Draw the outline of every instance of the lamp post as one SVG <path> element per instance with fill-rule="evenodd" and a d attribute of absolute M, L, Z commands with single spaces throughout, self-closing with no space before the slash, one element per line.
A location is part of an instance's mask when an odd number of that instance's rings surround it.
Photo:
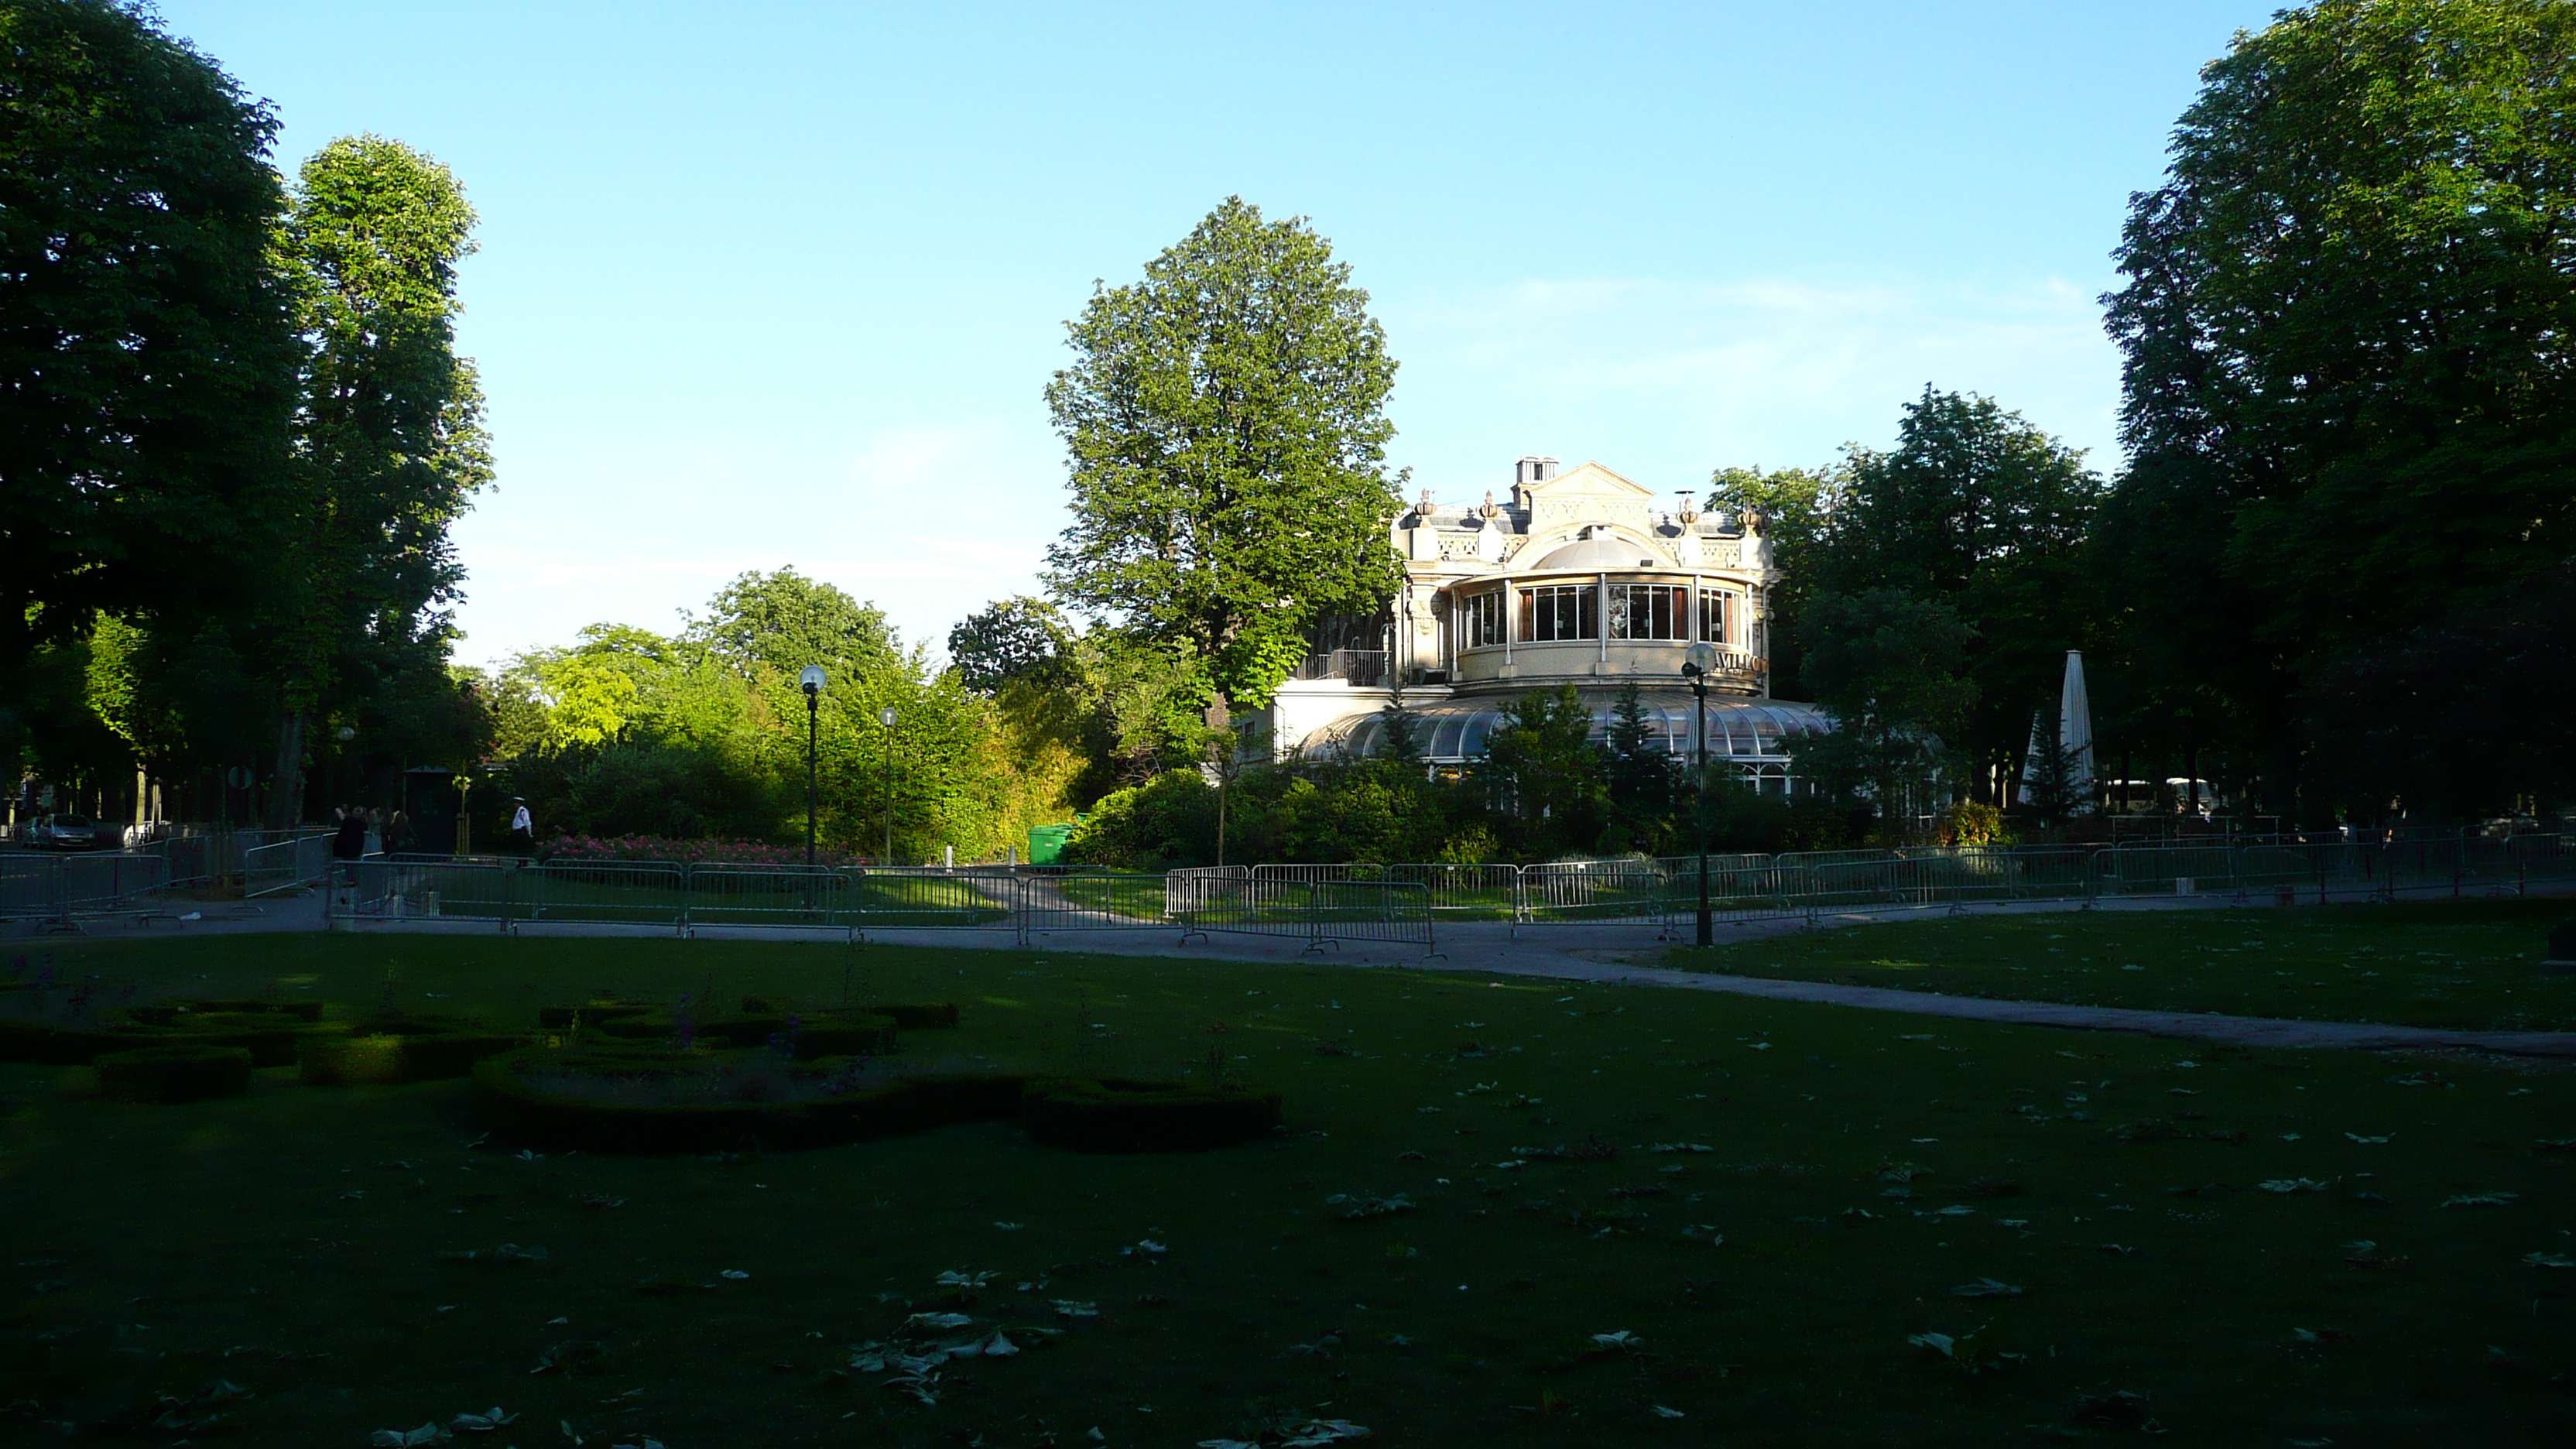
<path fill-rule="evenodd" d="M 894 820 L 894 728 L 898 721 L 898 712 L 893 706 L 882 707 L 878 716 L 885 738 L 885 805 L 884 848 L 880 864 L 891 867 Z"/>
<path fill-rule="evenodd" d="M 1708 642 L 1695 642 L 1688 650 L 1681 670 L 1694 695 L 1696 712 L 1694 805 L 1698 886 L 1695 943 L 1702 947 L 1713 946 L 1713 916 L 1711 908 L 1705 800 L 1707 780 L 1706 719 L 1707 677 L 1717 662 L 1717 651 Z"/>
<path fill-rule="evenodd" d="M 826 672 L 820 665 L 808 665 L 800 673 L 800 686 L 807 704 L 809 718 L 806 864 L 810 870 L 816 863 L 817 756 L 819 696 L 827 678 Z"/>

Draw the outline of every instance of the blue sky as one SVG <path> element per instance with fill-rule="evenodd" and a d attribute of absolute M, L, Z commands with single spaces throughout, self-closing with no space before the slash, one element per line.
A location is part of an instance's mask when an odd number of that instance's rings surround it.
<path fill-rule="evenodd" d="M 485 663 L 604 619 L 667 629 L 738 571 L 792 564 L 884 607 L 907 641 L 941 642 L 951 622 L 989 599 L 1028 590 L 1062 518 L 1063 466 L 1040 394 L 1094 280 L 1127 281 L 1228 193 L 1315 222 L 1370 293 L 1399 361 L 1392 457 L 1441 498 L 1475 500 L 1524 452 L 1601 461 L 1662 492 L 1697 486 L 1719 464 L 1802 465 L 1891 439 L 1900 406 L 1926 384 L 1989 393 L 2114 469 L 2117 359 L 2098 322 L 2127 195 L 2157 184 L 2170 127 L 2236 29 L 2265 24 L 2271 5 L 2199 0 L 1952 4 L 911 6 L 161 0 L 164 19 L 280 110 L 287 167 L 335 135 L 374 130 L 427 150 L 457 170 L 482 217 L 460 341 L 483 370 L 500 481 L 456 532 L 470 574 L 459 659 Z"/>

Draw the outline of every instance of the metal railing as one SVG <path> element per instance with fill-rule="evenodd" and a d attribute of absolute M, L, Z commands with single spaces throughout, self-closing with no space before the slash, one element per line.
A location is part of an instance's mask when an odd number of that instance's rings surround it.
<path fill-rule="evenodd" d="M 332 924 L 423 918 L 484 922 L 510 931 L 532 923 L 625 924 L 694 934 L 702 926 L 839 930 L 855 941 L 871 930 L 1007 930 L 1023 945 L 1052 932 L 1178 929 L 1184 937 L 1234 931 L 1304 940 L 1311 949 L 1351 940 L 1434 945 L 1436 924 L 1487 921 L 1522 927 L 1649 924 L 1668 939 L 1697 911 L 1697 856 L 1508 865 L 1428 863 L 1230 866 L 1148 874 L 1044 868 L 797 868 L 748 865 L 379 857 L 332 866 L 325 913 Z M 2286 841 L 1882 850 L 1710 856 L 1710 904 L 1713 918 L 1732 923 L 1911 907 L 2215 894 L 2246 903 L 2524 892 L 2534 882 L 2576 882 L 2576 842 L 2556 835 L 2460 836 L 2392 841 Z M 0 903 L 37 900 L 25 881 L 0 869 Z M 111 881 L 86 887 L 97 897 L 133 888 Z M 60 910 L 61 894 L 36 902 Z"/>
<path fill-rule="evenodd" d="M 308 833 L 294 833 L 242 850 L 240 856 L 244 895 L 251 898 L 320 883 L 329 868 L 332 833 L 323 830 Z"/>
<path fill-rule="evenodd" d="M 1248 872 L 1174 872 L 1167 876 L 976 867 L 963 869 L 777 868 L 751 865 L 537 862 L 372 857 L 331 865 L 325 898 L 326 923 L 335 928 L 378 922 L 431 920 L 488 924 L 510 932 L 546 924 L 618 924 L 693 933 L 712 926 L 835 930 L 856 941 L 871 931 L 1006 929 L 1020 942 L 1065 930 L 1181 929 L 1185 934 L 1225 931 L 1296 937 L 1316 946 L 1351 941 L 1433 942 L 1427 893 L 1420 884 L 1396 881 L 1255 880 Z"/>

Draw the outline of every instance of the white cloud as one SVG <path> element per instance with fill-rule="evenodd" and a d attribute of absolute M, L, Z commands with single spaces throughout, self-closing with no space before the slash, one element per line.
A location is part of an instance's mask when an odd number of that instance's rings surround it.
<path fill-rule="evenodd" d="M 1660 486 L 1684 486 L 1724 463 L 1794 464 L 1827 461 L 1846 440 L 1882 444 L 1892 436 L 1899 408 L 1925 385 L 1986 393 L 2092 454 L 2097 467 L 2112 463 L 2118 356 L 2101 331 L 2094 291 L 2057 278 L 1997 289 L 1886 284 L 1828 285 L 1779 278 L 1724 284 L 1633 279 L 1529 280 L 1390 312 L 1390 335 L 1405 363 L 1395 411 L 1406 432 L 1399 449 L 1435 488 L 1493 478 L 1524 450 L 1595 458 Z"/>

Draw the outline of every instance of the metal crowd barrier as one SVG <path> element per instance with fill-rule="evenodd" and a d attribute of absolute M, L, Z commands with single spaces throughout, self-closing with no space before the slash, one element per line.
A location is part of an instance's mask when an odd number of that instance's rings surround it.
<path fill-rule="evenodd" d="M 240 852 L 245 898 L 252 898 L 320 883 L 330 868 L 332 832 L 321 831 L 290 835 Z"/>
<path fill-rule="evenodd" d="M 333 923 L 418 918 L 488 922 L 510 931 L 534 922 L 619 923 L 692 933 L 699 927 L 747 926 L 838 930 L 855 940 L 872 930 L 1010 930 L 1022 945 L 1051 932 L 1176 929 L 1188 936 L 1233 931 L 1305 940 L 1312 949 L 1351 940 L 1434 945 L 1436 923 L 1489 920 L 1519 928 L 1593 924 L 1653 925 L 1668 938 L 1697 910 L 1697 856 L 1506 865 L 1407 863 L 1186 868 L 1155 874 L 1001 867 L 805 868 L 746 865 L 380 857 L 333 866 L 325 913 Z M 2309 841 L 2290 840 L 1711 855 L 1710 910 L 1734 924 L 1883 907 L 2186 894 L 2291 900 L 2519 892 L 2533 881 L 2576 881 L 2576 846 L 2558 835 Z M 73 858 L 32 873 L 0 857 L 0 913 L 52 912 L 149 888 L 141 879 L 72 880 Z M 259 847 L 261 851 L 322 851 L 323 836 Z M 133 870 L 168 873 L 167 859 L 148 859 Z M 270 868 L 278 875 L 313 868 L 300 860 Z"/>

